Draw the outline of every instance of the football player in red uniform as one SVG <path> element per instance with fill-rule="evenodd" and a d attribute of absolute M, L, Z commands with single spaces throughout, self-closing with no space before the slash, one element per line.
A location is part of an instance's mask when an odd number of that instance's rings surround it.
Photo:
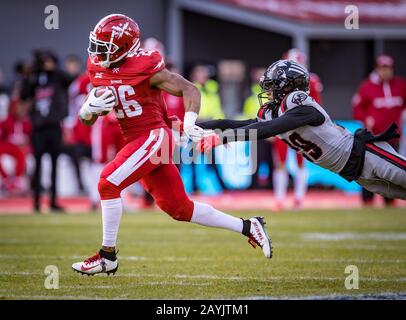
<path fill-rule="evenodd" d="M 112 14 L 102 19 L 90 34 L 89 57 L 87 69 L 91 82 L 94 87 L 82 107 L 79 115 L 83 122 L 89 125 L 93 124 L 99 116 L 113 110 L 119 122 L 126 144 L 111 162 L 106 165 L 101 174 L 98 185 L 101 201 L 103 228 L 103 236 L 102 247 L 96 255 L 72 265 L 72 269 L 83 274 L 115 273 L 118 267 L 115 248 L 122 210 L 121 190 L 138 180 L 153 197 L 160 208 L 176 220 L 191 222 L 207 226 L 223 228 L 246 235 L 250 244 L 260 246 L 265 256 L 270 259 L 272 255 L 271 239 L 267 235 L 262 217 L 256 217 L 245 220 L 220 212 L 209 205 L 190 200 L 186 194 L 179 172 L 172 160 L 173 141 L 162 91 L 178 96 L 183 96 L 186 111 L 183 123 L 183 131 L 189 138 L 197 140 L 205 136 L 205 130 L 195 125 L 200 107 L 200 92 L 194 85 L 176 73 L 172 73 L 165 68 L 165 63 L 161 55 L 156 51 L 145 51 L 140 48 L 140 31 L 137 24 L 129 17 L 119 14 Z M 97 93 L 97 86 L 109 86 L 110 90 L 105 90 L 103 94 Z"/>

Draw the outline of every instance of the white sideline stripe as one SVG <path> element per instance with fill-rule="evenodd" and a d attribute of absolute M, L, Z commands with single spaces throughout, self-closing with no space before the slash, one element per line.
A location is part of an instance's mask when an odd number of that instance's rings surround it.
<path fill-rule="evenodd" d="M 161 144 L 164 136 L 164 129 L 160 127 L 159 131 L 159 135 L 158 139 L 152 147 L 149 153 L 146 149 L 153 141 L 156 137 L 154 133 L 155 129 L 150 131 L 150 134 L 148 138 L 140 148 L 136 151 L 121 165 L 107 177 L 107 180 L 117 186 L 119 185 L 134 172 L 143 164 L 157 151 Z"/>
<path fill-rule="evenodd" d="M 158 285 L 179 286 L 208 286 L 212 284 L 208 282 L 204 283 L 178 282 L 172 281 L 173 282 L 164 281 L 151 281 L 149 282 L 138 283 L 135 285 L 140 286 Z M 109 289 L 122 288 L 126 286 L 116 285 L 110 285 L 83 286 L 76 285 L 72 286 L 60 286 L 60 289 Z"/>
<path fill-rule="evenodd" d="M 394 299 L 398 298 L 404 300 L 406 299 L 406 293 L 399 293 L 386 292 L 382 293 L 361 294 L 355 295 L 330 295 L 320 296 L 316 295 L 306 296 L 257 296 L 235 297 L 224 297 L 219 299 L 246 300 L 278 300 L 282 299 L 305 300 L 330 299 L 376 299 L 389 298 Z M 75 296 L 65 295 L 57 296 L 35 295 L 11 295 L 7 298 L 11 298 L 42 299 L 53 299 L 51 300 L 59 299 L 66 300 L 64 299 L 85 300 L 126 300 L 130 298 L 126 297 L 122 297 L 108 298 L 85 296 Z"/>
<path fill-rule="evenodd" d="M 342 233 L 302 233 L 301 235 L 302 239 L 311 240 L 333 241 L 354 240 L 358 240 L 362 239 L 367 240 L 406 240 L 406 232 L 400 232 L 397 233 L 393 232 L 380 232 L 362 233 L 344 232 Z"/>
<path fill-rule="evenodd" d="M 212 275 L 195 275 L 177 274 L 173 275 L 155 274 L 139 274 L 129 273 L 127 274 L 117 274 L 114 276 L 121 277 L 138 278 L 142 278 L 147 277 L 152 278 L 156 277 L 157 278 L 165 278 L 186 279 L 202 279 L 217 280 L 215 279 L 222 280 L 230 280 L 234 281 L 236 280 L 238 281 L 251 280 L 247 278 L 235 277 L 227 277 Z"/>
<path fill-rule="evenodd" d="M 36 295 L 9 295 L 11 296 L 7 296 L 7 298 L 15 298 L 36 299 L 49 299 L 56 300 L 60 299 L 64 300 L 68 299 L 69 300 L 112 300 L 121 299 L 119 298 L 104 298 L 100 297 L 84 296 L 70 296 L 66 295 L 56 296 Z M 129 299 L 127 298 L 120 298 L 123 299 Z"/>
<path fill-rule="evenodd" d="M 319 258 L 305 259 L 277 258 L 275 258 L 275 261 L 280 262 L 306 262 L 329 263 L 360 263 L 383 264 L 397 264 L 406 263 L 406 259 L 360 259 L 356 258 L 352 259 L 351 258 L 345 259 L 328 259 L 330 258 L 323 259 Z M 167 256 L 162 256 L 158 258 L 153 257 L 139 256 L 119 256 L 119 260 L 130 261 L 164 261 L 168 262 L 189 261 L 211 261 L 215 258 L 206 258 Z M 0 259 L 25 259 L 29 260 L 34 259 L 56 259 L 75 260 L 79 260 L 83 259 L 83 256 L 47 256 L 25 255 L 21 256 L 17 255 L 4 255 L 0 254 Z M 234 262 L 243 261 L 247 260 L 243 258 L 233 258 L 228 260 Z M 254 260 L 259 261 L 263 260 L 263 257 L 259 257 Z"/>
<path fill-rule="evenodd" d="M 262 278 L 245 277 L 233 276 L 229 277 L 203 274 L 197 275 L 177 274 L 173 275 L 151 274 L 136 274 L 128 273 L 130 274 L 125 274 L 115 275 L 118 277 L 136 277 L 134 278 L 143 277 L 172 278 L 181 279 L 206 279 L 217 280 L 240 281 L 252 281 L 269 282 L 273 281 L 294 282 L 298 280 L 339 281 L 341 281 L 345 278 L 341 277 L 326 277 L 304 276 L 296 277 L 288 279 L 288 278 L 280 276 L 276 277 L 267 277 L 266 279 Z M 385 278 L 376 278 L 370 277 L 366 278 L 360 277 L 359 281 L 376 282 L 406 282 L 406 278 L 395 278 L 391 279 Z"/>
<path fill-rule="evenodd" d="M 397 245 L 393 245 L 369 244 L 371 245 L 363 244 L 341 244 L 338 242 L 325 242 L 323 243 L 317 240 L 306 239 L 309 241 L 308 243 L 304 242 L 296 244 L 288 243 L 281 243 L 275 242 L 273 247 L 288 248 L 320 248 L 318 249 L 325 248 L 335 249 L 339 248 L 348 249 L 373 250 L 371 251 L 377 250 L 381 251 L 382 250 L 393 250 L 406 251 L 406 247 L 402 244 Z"/>
<path fill-rule="evenodd" d="M 350 294 L 346 295 L 340 295 L 336 294 L 330 295 L 321 295 L 299 296 L 250 296 L 234 298 L 237 300 L 241 299 L 242 300 L 283 300 L 287 299 L 298 300 L 316 300 L 333 299 L 337 300 L 348 299 L 354 300 L 359 299 L 366 300 L 383 299 L 381 298 L 392 299 L 397 299 L 406 300 L 406 292 L 401 292 L 397 293 L 393 292 L 384 292 L 380 293 L 370 293 L 351 295 Z"/>
<path fill-rule="evenodd" d="M 122 288 L 122 286 L 120 285 L 104 285 L 86 286 L 82 286 L 76 285 L 78 286 L 72 285 L 74 286 L 61 286 L 58 288 L 62 290 L 65 289 L 109 289 Z"/>
<path fill-rule="evenodd" d="M 198 274 L 194 275 L 182 274 L 169 275 L 159 274 L 139 274 L 129 273 L 127 274 L 116 274 L 115 277 L 136 278 L 164 278 L 187 279 L 195 279 L 216 280 L 239 281 L 251 281 L 270 282 L 274 281 L 293 282 L 300 280 L 332 281 L 342 281 L 344 277 L 328 277 L 320 276 L 322 277 L 310 276 L 303 276 L 288 278 L 282 276 L 262 278 L 247 277 L 233 276 L 223 276 L 204 274 Z M 391 278 L 362 277 L 360 277 L 359 281 L 370 282 L 406 282 L 406 277 L 389 279 Z M 0 275 L 42 275 L 42 273 L 18 272 L 0 272 Z M 104 276 L 104 274 L 99 274 L 95 276 Z M 73 288 L 77 288 L 74 285 Z M 101 288 L 105 286 L 100 286 Z"/>
<path fill-rule="evenodd" d="M 25 275 L 29 276 L 34 275 L 39 275 L 41 274 L 42 276 L 42 273 L 34 272 L 12 272 L 2 271 L 1 270 L 0 275 Z"/>
<path fill-rule="evenodd" d="M 155 285 L 174 286 L 209 286 L 212 284 L 210 283 L 201 283 L 175 282 L 148 282 L 144 283 L 138 283 L 135 285 L 140 286 L 146 286 Z"/>
<path fill-rule="evenodd" d="M 195 275 L 179 274 L 172 275 L 156 274 L 137 274 L 129 273 L 127 274 L 116 274 L 115 277 L 143 278 L 164 278 L 187 279 L 202 279 L 217 280 L 240 281 L 259 281 L 263 282 L 278 281 L 283 281 L 287 282 L 301 280 L 315 280 L 336 281 L 340 281 L 344 279 L 341 277 L 326 277 L 304 276 L 296 277 L 289 279 L 283 276 L 262 278 L 245 277 L 233 276 L 222 276 L 202 274 Z M 376 282 L 406 282 L 406 278 L 396 278 L 390 279 L 386 278 L 366 277 L 360 277 L 359 281 Z M 0 272 L 0 275 L 24 275 L 28 276 L 33 275 L 42 275 L 42 273 L 22 272 Z M 100 286 L 100 288 L 110 288 L 110 286 Z M 104 276 L 104 274 L 96 275 L 97 276 Z M 78 287 L 72 286 L 72 288 L 80 288 Z M 60 287 L 63 288 L 70 288 L 68 287 Z M 111 286 L 112 288 L 117 286 Z M 89 288 L 94 288 L 90 286 Z"/>

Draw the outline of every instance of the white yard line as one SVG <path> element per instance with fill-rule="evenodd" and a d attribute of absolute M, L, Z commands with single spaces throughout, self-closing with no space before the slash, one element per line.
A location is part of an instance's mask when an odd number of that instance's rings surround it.
<path fill-rule="evenodd" d="M 406 232 L 371 232 L 367 233 L 351 232 L 340 232 L 336 233 L 302 233 L 300 238 L 307 240 L 335 241 L 356 240 L 370 240 L 389 241 L 393 241 L 406 240 Z"/>
<path fill-rule="evenodd" d="M 305 262 L 328 263 L 360 263 L 383 264 L 397 264 L 406 263 L 406 259 L 386 259 L 382 260 L 378 259 L 361 259 L 355 258 L 341 259 L 319 258 L 301 259 L 281 258 L 275 257 L 275 261 L 282 262 Z M 176 256 L 163 256 L 158 258 L 154 257 L 138 256 L 119 256 L 119 260 L 130 261 L 175 261 L 210 261 L 215 259 L 213 258 L 182 257 Z M 46 259 L 52 260 L 56 259 L 67 260 L 79 260 L 83 259 L 83 256 L 50 256 L 42 255 L 44 256 L 32 255 L 14 255 L 0 254 L 0 259 L 25 259 L 29 260 Z M 235 258 L 229 259 L 227 260 L 233 262 L 238 261 L 247 261 L 242 257 L 240 258 Z M 260 261 L 264 259 L 262 257 L 258 257 L 255 261 Z"/>
<path fill-rule="evenodd" d="M 11 295 L 6 297 L 9 299 L 35 299 L 33 300 L 42 299 L 48 300 L 46 299 L 55 300 L 66 300 L 64 299 L 71 300 L 109 300 L 112 298 L 106 298 L 87 296 L 78 296 L 62 295 L 58 296 L 56 295 L 52 296 L 42 295 Z"/>
<path fill-rule="evenodd" d="M 332 300 L 330 299 L 337 300 L 355 300 L 359 299 L 366 300 L 374 300 L 391 299 L 406 300 L 406 292 L 404 293 L 382 292 L 384 293 L 375 293 L 347 295 L 335 295 L 337 294 L 329 295 L 321 295 L 299 296 L 250 296 L 234 298 L 237 300 L 241 299 L 242 300 Z M 229 299 L 227 296 L 225 299 Z"/>
<path fill-rule="evenodd" d="M 159 274 L 147 274 L 125 273 L 117 274 L 113 277 L 136 278 L 158 278 L 191 279 L 217 280 L 234 281 L 248 281 L 271 282 L 273 281 L 278 282 L 294 282 L 300 280 L 329 281 L 342 281 L 344 277 L 308 276 L 301 276 L 288 278 L 281 276 L 274 276 L 263 278 L 233 276 L 225 276 L 206 274 L 175 274 L 171 275 Z M 362 282 L 406 282 L 406 277 L 396 278 L 360 277 L 359 281 Z M 14 276 L 17 275 L 23 276 L 42 275 L 42 273 L 24 272 L 0 272 L 0 275 Z M 99 289 L 121 287 L 119 286 L 89 286 L 89 288 L 101 288 Z M 195 285 L 190 283 L 174 282 L 170 285 Z M 72 288 L 87 288 L 82 286 L 72 286 Z M 98 275 L 98 277 L 106 275 L 103 274 Z M 69 287 L 61 287 L 61 289 L 66 288 L 71 288 Z"/>

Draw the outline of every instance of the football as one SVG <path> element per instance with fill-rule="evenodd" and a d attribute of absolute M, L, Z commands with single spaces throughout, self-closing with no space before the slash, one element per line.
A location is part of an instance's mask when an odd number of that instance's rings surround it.
<path fill-rule="evenodd" d="M 95 96 L 98 97 L 99 97 L 107 91 L 111 91 L 111 92 L 115 99 L 115 107 L 117 104 L 117 98 L 116 93 L 114 87 L 104 86 L 100 86 L 96 88 L 95 92 Z M 108 114 L 109 112 L 107 111 L 105 111 L 101 113 L 100 116 L 104 116 Z"/>

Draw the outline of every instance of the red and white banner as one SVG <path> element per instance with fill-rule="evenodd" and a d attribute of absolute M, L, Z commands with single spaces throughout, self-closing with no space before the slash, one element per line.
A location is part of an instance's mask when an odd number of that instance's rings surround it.
<path fill-rule="evenodd" d="M 360 23 L 377 24 L 383 23 L 388 24 L 406 24 L 406 0 L 356 0 L 350 1 L 328 0 L 215 0 L 215 1 L 237 6 L 244 9 L 249 9 L 284 18 L 293 19 L 297 21 L 304 22 L 342 23 L 349 14 L 345 9 L 348 6 L 352 5 L 358 8 Z"/>

